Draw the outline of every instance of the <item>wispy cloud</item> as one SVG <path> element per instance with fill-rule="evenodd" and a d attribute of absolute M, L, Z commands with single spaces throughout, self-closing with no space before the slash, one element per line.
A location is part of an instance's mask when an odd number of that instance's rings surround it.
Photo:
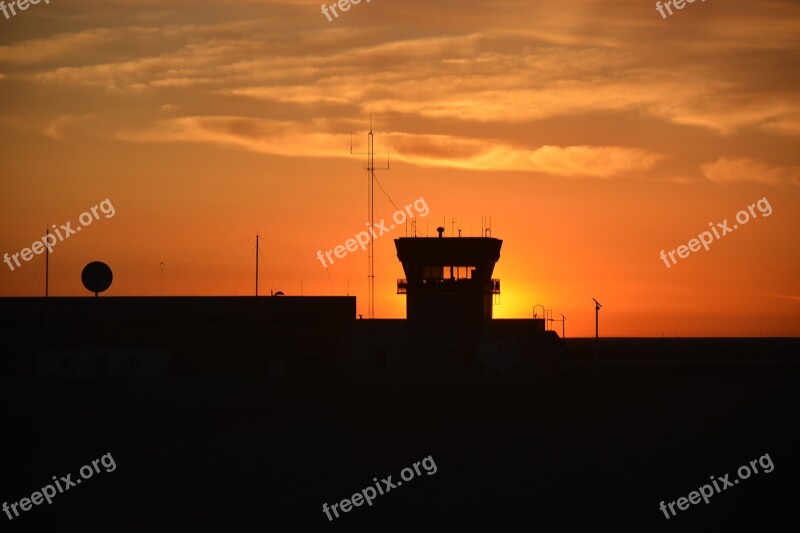
<path fill-rule="evenodd" d="M 796 302 L 800 302 L 800 296 L 793 295 L 775 294 L 769 294 L 767 295 L 776 298 L 785 299 L 790 300 Z"/>
<path fill-rule="evenodd" d="M 603 146 L 544 146 L 528 149 L 493 141 L 446 136 L 416 135 L 394 132 L 385 136 L 394 158 L 422 167 L 443 167 L 482 171 L 525 171 L 560 176 L 607 178 L 626 175 L 651 168 L 662 156 L 641 149 Z M 119 139 L 140 142 L 194 142 L 233 146 L 256 152 L 288 156 L 349 158 L 347 150 L 350 136 L 344 133 L 324 133 L 319 131 L 321 124 L 304 124 L 286 121 L 262 120 L 243 117 L 184 117 L 176 119 L 161 121 L 153 129 L 120 133 Z"/>
<path fill-rule="evenodd" d="M 47 124 L 42 132 L 45 136 L 57 141 L 65 141 L 64 134 L 67 127 L 94 118 L 94 115 L 82 115 L 78 116 L 68 115 L 62 115 Z"/>
<path fill-rule="evenodd" d="M 702 172 L 707 179 L 717 183 L 733 183 L 748 182 L 761 183 L 773 186 L 788 185 L 800 185 L 800 167 L 790 166 L 770 166 L 760 162 L 744 158 L 738 159 L 720 158 L 712 163 L 701 165 Z"/>
<path fill-rule="evenodd" d="M 89 1 L 68 9 L 71 30 L 33 39 L 23 38 L 0 47 L 3 87 L 34 105 L 37 97 L 49 116 L 77 117 L 74 102 L 103 102 L 108 113 L 96 113 L 102 131 L 122 131 L 119 140 L 212 143 L 291 157 L 338 157 L 346 121 L 373 111 L 397 124 L 388 139 L 396 157 L 419 166 L 487 170 L 513 170 L 567 177 L 630 178 L 652 173 L 698 179 L 697 159 L 678 169 L 660 170 L 661 162 L 682 160 L 679 131 L 704 141 L 713 154 L 736 153 L 700 167 L 701 176 L 716 182 L 797 183 L 796 167 L 770 167 L 758 154 L 740 151 L 747 136 L 770 135 L 790 143 L 800 134 L 800 98 L 790 75 L 798 39 L 794 19 L 800 8 L 789 2 L 772 2 L 757 9 L 698 9 L 668 29 L 652 8 L 641 11 L 622 1 L 575 0 L 568 8 L 499 0 L 489 12 L 483 6 L 428 2 L 386 3 L 350 13 L 333 27 L 318 12 L 318 6 L 306 1 L 260 2 L 233 0 L 228 10 L 206 0 L 178 2 L 160 10 L 153 0 L 114 4 L 130 17 L 115 17 L 104 7 L 88 11 Z M 60 140 L 71 118 L 61 118 L 44 130 L 49 137 Z M 641 131 L 646 123 L 646 135 L 620 133 L 630 124 Z M 616 125 L 614 130 L 593 127 L 605 118 Z M 396 18 L 405 21 L 401 32 L 387 22 Z M 442 27 L 430 27 L 430 17 L 445 21 Z M 729 138 L 737 150 L 723 150 Z M 164 116 L 184 115 L 165 122 Z M 151 111 L 124 114 L 130 109 Z"/>

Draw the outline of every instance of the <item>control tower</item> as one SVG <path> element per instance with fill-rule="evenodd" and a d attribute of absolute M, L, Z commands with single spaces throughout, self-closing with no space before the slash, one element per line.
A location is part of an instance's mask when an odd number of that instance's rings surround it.
<path fill-rule="evenodd" d="M 395 239 L 398 258 L 402 263 L 406 278 L 398 280 L 396 293 L 406 295 L 407 323 L 410 351 L 415 355 L 409 358 L 410 368 L 426 374 L 452 374 L 456 368 L 469 369 L 475 365 L 476 346 L 484 334 L 486 323 L 492 319 L 493 296 L 500 293 L 500 281 L 492 278 L 493 269 L 500 256 L 501 240 L 489 237 L 443 237 L 444 228 L 439 227 L 439 237 L 409 237 Z"/>
<path fill-rule="evenodd" d="M 402 263 L 406 278 L 398 280 L 397 293 L 407 295 L 407 321 L 412 322 L 438 322 L 455 320 L 465 325 L 476 325 L 483 320 L 492 318 L 492 296 L 500 293 L 500 281 L 492 278 L 493 269 L 500 256 L 501 240 L 489 237 L 471 237 L 443 238 L 443 228 L 439 227 L 439 238 L 421 238 L 415 237 L 395 239 L 398 258 Z"/>

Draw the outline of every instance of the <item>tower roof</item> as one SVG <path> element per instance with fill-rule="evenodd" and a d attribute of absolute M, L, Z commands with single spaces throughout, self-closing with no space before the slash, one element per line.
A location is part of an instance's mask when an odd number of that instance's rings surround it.
<path fill-rule="evenodd" d="M 413 264 L 431 266 L 438 266 L 461 265 L 468 266 L 484 264 L 488 262 L 494 263 L 499 260 L 502 240 L 489 237 L 407 237 L 395 239 L 398 259 L 405 264 Z"/>

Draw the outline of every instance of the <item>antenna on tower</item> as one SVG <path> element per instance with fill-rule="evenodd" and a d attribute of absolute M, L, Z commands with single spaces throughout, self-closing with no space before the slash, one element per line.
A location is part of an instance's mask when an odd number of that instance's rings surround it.
<path fill-rule="evenodd" d="M 371 232 L 374 228 L 374 194 L 375 170 L 389 170 L 389 152 L 387 148 L 387 165 L 384 167 L 376 168 L 374 162 L 374 137 L 372 125 L 372 114 L 370 111 L 370 127 L 368 135 L 368 149 L 366 153 L 354 152 L 352 144 L 352 131 L 351 134 L 351 144 L 350 153 L 356 155 L 367 155 L 367 162 L 365 168 L 368 174 L 368 223 Z M 374 280 L 375 276 L 374 261 L 374 244 L 372 238 L 368 243 L 368 285 L 369 289 L 368 302 L 368 318 L 374 318 Z"/>

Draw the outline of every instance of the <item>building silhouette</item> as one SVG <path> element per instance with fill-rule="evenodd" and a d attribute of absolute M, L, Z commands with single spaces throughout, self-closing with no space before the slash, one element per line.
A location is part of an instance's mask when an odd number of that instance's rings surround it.
<path fill-rule="evenodd" d="M 43 378 L 90 379 L 247 374 L 362 379 L 474 380 L 491 379 L 539 379 L 558 367 L 563 347 L 555 332 L 546 331 L 544 319 L 492 319 L 493 298 L 500 293 L 500 282 L 491 276 L 503 241 L 489 237 L 472 238 L 444 237 L 442 227 L 437 238 L 399 238 L 394 241 L 407 278 L 397 283 L 397 293 L 407 298 L 407 319 L 356 319 L 356 298 L 348 296 L 316 297 L 290 296 L 238 297 L 168 297 L 0 298 L 0 332 L 5 339 L 20 339 L 19 348 L 1 362 L 6 373 Z"/>

